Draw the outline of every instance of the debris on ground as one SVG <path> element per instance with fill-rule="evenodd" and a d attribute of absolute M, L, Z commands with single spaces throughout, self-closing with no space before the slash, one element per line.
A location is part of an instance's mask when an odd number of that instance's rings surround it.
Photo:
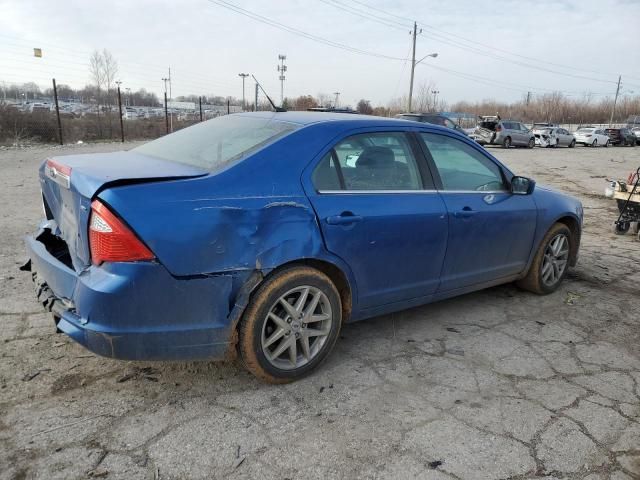
<path fill-rule="evenodd" d="M 451 348 L 447 350 L 446 351 L 446 352 L 452 355 L 463 356 L 466 354 L 462 348 Z"/>
<path fill-rule="evenodd" d="M 440 460 L 436 460 L 436 461 L 429 462 L 429 464 L 428 464 L 431 469 L 436 469 L 442 465 L 443 465 L 444 462 Z"/>
<path fill-rule="evenodd" d="M 453 327 L 447 327 L 446 330 L 450 332 L 457 333 L 462 333 L 459 330 Z"/>
<path fill-rule="evenodd" d="M 92 478 L 99 478 L 108 476 L 109 472 L 107 469 L 102 468 L 98 468 L 93 470 L 89 471 L 87 475 Z"/>
<path fill-rule="evenodd" d="M 564 303 L 568 305 L 575 305 L 576 301 L 582 296 L 580 294 L 573 292 L 567 292 L 567 294 Z"/>

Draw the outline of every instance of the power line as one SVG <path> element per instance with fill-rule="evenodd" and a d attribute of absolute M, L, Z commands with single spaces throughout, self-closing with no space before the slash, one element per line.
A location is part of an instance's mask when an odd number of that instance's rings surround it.
<path fill-rule="evenodd" d="M 366 19 L 372 20 L 383 25 L 396 29 L 404 31 L 413 27 L 393 21 L 393 23 L 382 18 L 376 15 L 372 15 L 341 3 L 335 0 L 319 0 L 326 4 L 339 9 Z"/>
<path fill-rule="evenodd" d="M 327 39 L 289 26 L 237 6 L 224 0 L 206 0 L 208 1 L 252 19 L 290 33 L 330 46 L 355 53 L 390 60 L 403 61 L 404 59 L 361 49 Z"/>
<path fill-rule="evenodd" d="M 518 60 L 510 59 L 506 57 L 488 52 L 478 48 L 467 46 L 459 42 L 441 38 L 434 35 L 427 34 L 423 32 L 421 35 L 436 41 L 479 55 L 506 62 L 513 65 L 518 65 L 527 68 L 579 79 L 588 80 L 602 83 L 615 84 L 615 81 L 608 80 L 604 80 L 592 77 L 564 72 L 559 71 L 540 66 L 529 64 Z"/>
<path fill-rule="evenodd" d="M 447 31 L 436 27 L 425 22 L 419 22 L 422 27 L 437 32 L 442 35 L 453 37 L 468 43 L 485 47 L 494 51 L 498 51 L 502 53 L 532 61 L 539 63 L 543 63 L 554 66 L 570 70 L 580 71 L 588 73 L 592 73 L 603 76 L 611 76 L 613 75 L 595 71 L 556 63 L 508 51 L 500 48 L 495 45 L 488 45 Z M 352 2 L 363 6 L 369 9 L 403 20 L 413 22 L 415 19 L 394 14 L 385 10 L 373 6 L 359 0 L 351 0 Z M 609 82 L 614 84 L 617 82 Z"/>
<path fill-rule="evenodd" d="M 421 32 L 421 35 L 436 41 L 479 55 L 528 68 L 579 79 L 615 84 L 617 82 L 563 72 L 516 60 L 492 53 L 493 50 L 500 50 L 493 47 L 488 51 L 464 44 L 459 41 L 447 39 L 442 37 Z M 403 30 L 407 28 L 404 24 L 393 24 L 379 16 L 375 15 L 371 15 L 335 0 L 319 0 L 324 3 L 358 16 L 392 28 Z M 436 29 L 434 27 L 426 26 L 426 28 Z"/>

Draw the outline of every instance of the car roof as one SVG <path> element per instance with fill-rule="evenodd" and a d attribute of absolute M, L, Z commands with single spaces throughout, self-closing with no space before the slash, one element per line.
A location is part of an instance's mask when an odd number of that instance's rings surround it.
<path fill-rule="evenodd" d="M 359 123 L 364 126 L 368 125 L 385 126 L 395 126 L 409 123 L 412 125 L 416 122 L 411 122 L 406 120 L 383 117 L 367 115 L 324 112 L 316 112 L 300 111 L 282 112 L 263 111 L 259 112 L 249 112 L 233 114 L 246 117 L 269 119 L 304 126 L 308 125 L 331 122 L 352 123 Z"/>

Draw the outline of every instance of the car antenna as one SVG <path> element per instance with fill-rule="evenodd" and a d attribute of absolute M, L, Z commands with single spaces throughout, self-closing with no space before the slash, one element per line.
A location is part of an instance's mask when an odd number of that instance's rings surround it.
<path fill-rule="evenodd" d="M 252 75 L 252 77 L 260 89 L 264 94 L 269 102 L 273 108 L 275 112 L 286 112 L 287 110 L 281 107 L 277 107 L 275 104 L 263 88 L 254 75 Z M 256 104 L 256 108 L 257 110 L 257 106 Z"/>

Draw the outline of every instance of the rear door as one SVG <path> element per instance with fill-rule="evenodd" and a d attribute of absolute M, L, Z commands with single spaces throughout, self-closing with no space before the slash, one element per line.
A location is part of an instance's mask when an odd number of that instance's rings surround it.
<path fill-rule="evenodd" d="M 449 228 L 447 251 L 441 277 L 440 291 L 448 291 L 480 284 L 507 277 L 522 272 L 526 266 L 533 243 L 537 217 L 536 205 L 531 195 L 512 195 L 502 169 L 485 151 L 457 138 L 441 133 L 420 133 L 420 137 L 434 174 L 434 179 L 447 207 Z"/>
<path fill-rule="evenodd" d="M 358 306 L 364 309 L 420 297 L 428 297 L 436 291 L 446 250 L 448 222 L 444 202 L 436 190 L 415 138 L 401 131 L 379 131 L 362 131 L 338 140 L 310 168 L 312 173 L 303 181 L 310 200 L 317 214 L 327 249 L 340 258 L 349 266 L 356 280 Z"/>

